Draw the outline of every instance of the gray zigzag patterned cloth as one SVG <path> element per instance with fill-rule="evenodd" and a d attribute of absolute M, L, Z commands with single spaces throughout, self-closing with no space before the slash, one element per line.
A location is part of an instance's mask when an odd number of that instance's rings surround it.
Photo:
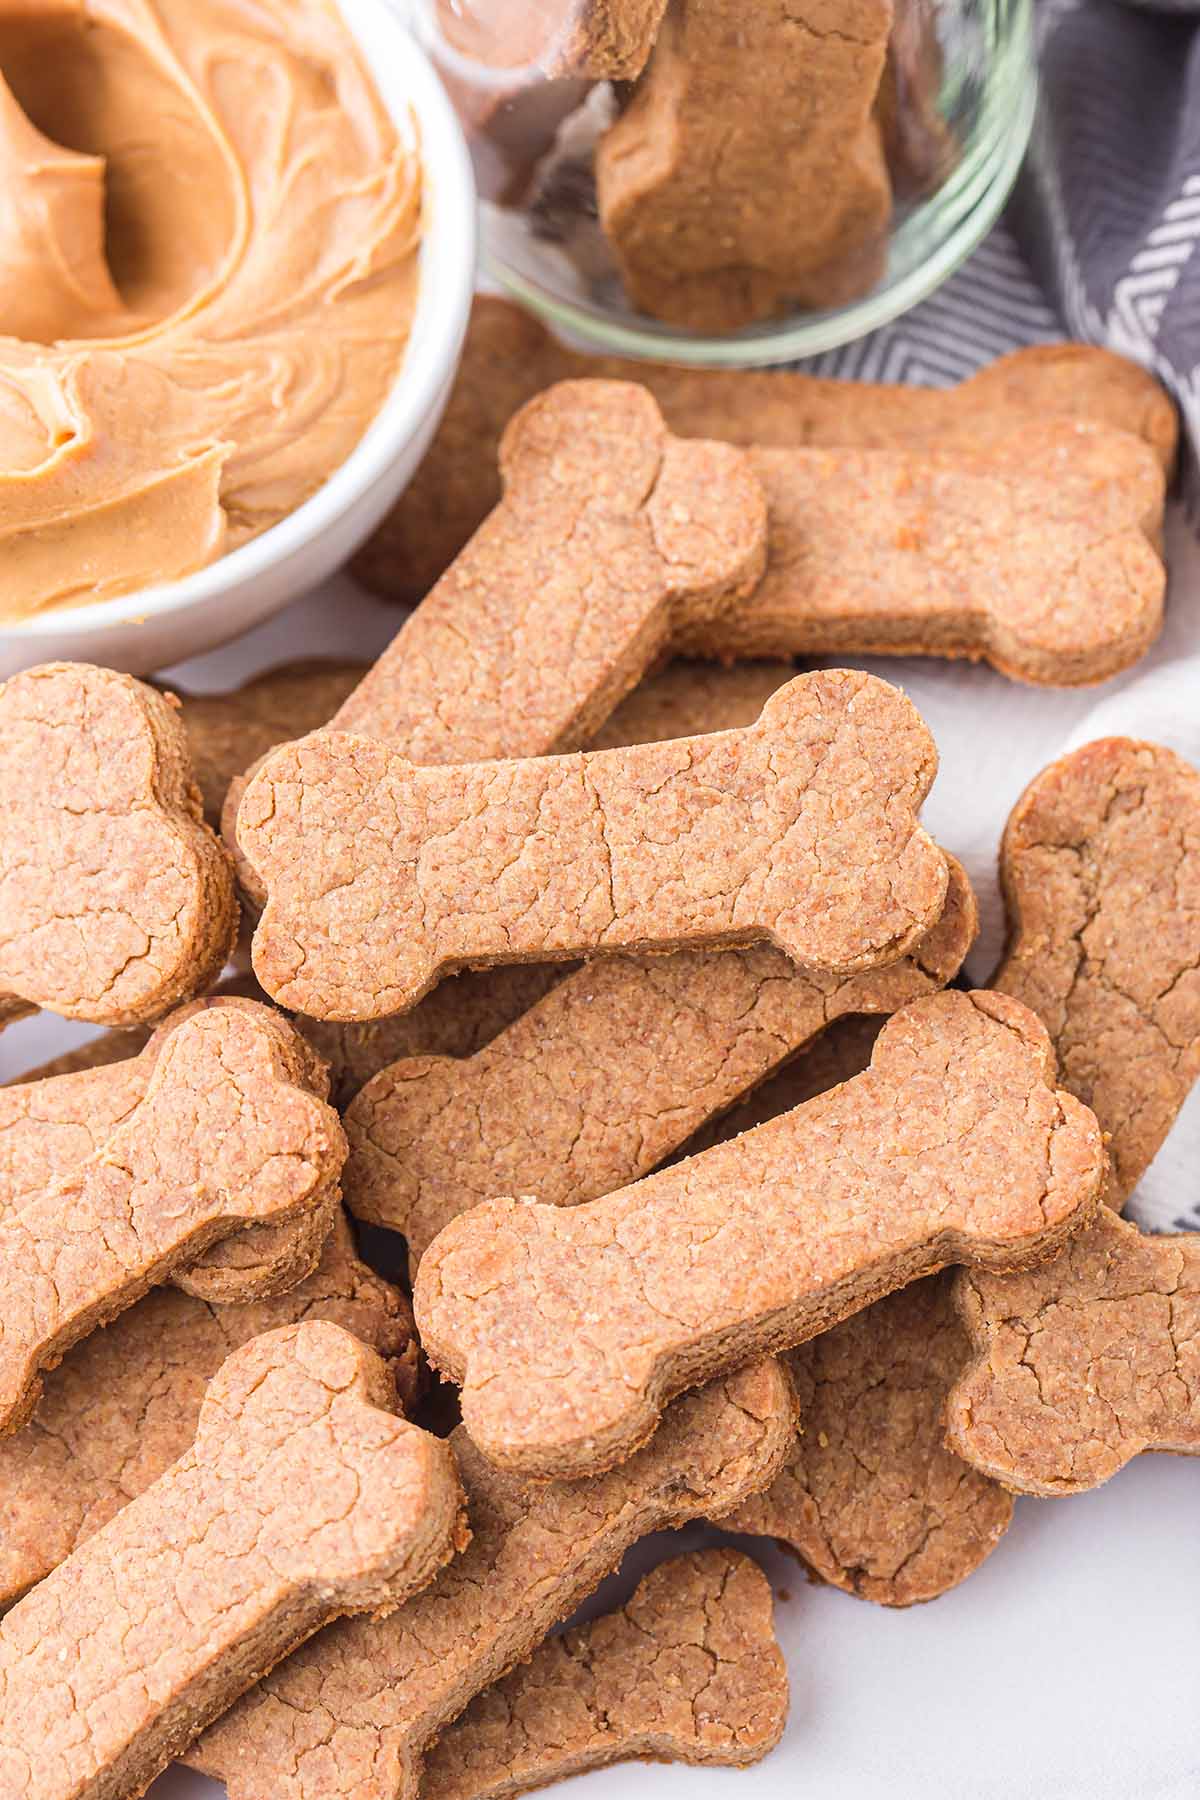
<path fill-rule="evenodd" d="M 1109 0 L 1042 0 L 1038 16 L 1041 98 L 1031 149 L 1004 223 L 960 273 L 928 302 L 873 337 L 817 360 L 822 371 L 890 379 L 956 380 L 1001 351 L 1065 335 L 1119 350 L 1155 372 L 1178 399 L 1193 452 L 1200 443 L 1200 0 L 1158 0 L 1153 9 Z M 1195 454 L 1186 460 L 1189 510 L 1200 513 L 1200 475 Z"/>

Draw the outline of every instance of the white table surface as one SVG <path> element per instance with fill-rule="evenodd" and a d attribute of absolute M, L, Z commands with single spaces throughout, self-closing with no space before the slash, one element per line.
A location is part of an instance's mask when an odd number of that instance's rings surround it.
<path fill-rule="evenodd" d="M 894 1613 L 806 1583 L 799 1565 L 761 1541 L 744 1541 L 767 1567 L 778 1594 L 777 1623 L 792 1678 L 792 1710 L 785 1742 L 764 1764 L 747 1773 L 631 1765 L 581 1778 L 571 1791 L 582 1799 L 781 1800 L 802 1794 L 830 1800 L 925 1800 L 942 1795 L 980 1800 L 1195 1800 L 1200 1794 L 1200 1461 L 1146 1456 L 1100 1491 L 1071 1501 L 1020 1501 L 1014 1525 L 996 1552 L 963 1587 L 927 1606 Z M 1190 721 L 1178 713 L 1176 676 L 1200 653 L 1200 584 L 1178 523 L 1171 620 L 1166 638 L 1136 677 L 1085 696 L 1038 693 L 1014 687 L 985 670 L 914 662 L 866 664 L 907 687 L 928 718 L 942 751 L 943 772 L 925 816 L 933 831 L 966 861 L 984 902 L 985 940 L 971 962 L 973 978 L 984 979 L 994 960 L 1002 925 L 991 869 L 1001 823 L 1027 779 L 1067 744 L 1086 740 L 1093 711 L 1102 730 L 1148 730 L 1125 722 L 1129 705 L 1154 711 L 1169 742 L 1200 728 L 1200 673 Z M 179 672 L 190 686 L 224 688 L 262 667 L 296 656 L 372 656 L 400 622 L 396 610 L 367 600 L 344 578 L 243 639 Z M 1196 1094 L 1147 1184 L 1150 1215 L 1162 1223 L 1196 1203 L 1200 1107 Z M 15 1026 L 0 1037 L 0 1079 L 7 1079 L 91 1034 L 45 1016 Z M 714 1536 L 699 1529 L 640 1545 L 587 1612 L 619 1602 L 640 1574 L 674 1547 Z M 152 1789 L 153 1800 L 217 1800 L 221 1788 L 183 1770 L 171 1770 Z"/>

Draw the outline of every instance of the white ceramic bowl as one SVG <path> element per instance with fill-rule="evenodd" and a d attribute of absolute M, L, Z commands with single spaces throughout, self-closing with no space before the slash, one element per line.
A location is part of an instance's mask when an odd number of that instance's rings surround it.
<path fill-rule="evenodd" d="M 17 624 L 0 625 L 0 677 L 51 659 L 84 660 L 140 675 L 213 648 L 257 624 L 327 577 L 352 555 L 392 506 L 418 467 L 438 424 L 458 363 L 474 286 L 476 255 L 476 200 L 470 161 L 453 108 L 423 51 L 383 0 L 341 0 L 342 10 L 368 61 L 383 99 L 400 130 L 419 134 L 427 185 L 419 290 L 412 334 L 401 370 L 380 412 L 349 458 L 311 499 L 261 536 L 185 579 L 91 605 L 56 609 Z"/>

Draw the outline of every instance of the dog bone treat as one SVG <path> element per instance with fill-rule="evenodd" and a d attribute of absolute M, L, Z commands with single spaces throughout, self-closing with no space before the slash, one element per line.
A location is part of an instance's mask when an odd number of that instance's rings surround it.
<path fill-rule="evenodd" d="M 1029 347 L 999 359 L 956 388 L 943 390 L 827 379 L 786 371 L 695 370 L 650 362 L 586 357 L 563 346 L 531 315 L 498 296 L 478 296 L 456 384 L 436 439 L 411 485 L 354 563 L 354 572 L 367 586 L 388 597 L 416 599 L 429 590 L 501 497 L 495 457 L 505 425 L 522 404 L 555 382 L 588 375 L 638 381 L 653 392 L 672 430 L 684 437 L 715 438 L 757 448 L 824 447 L 985 451 L 997 435 L 1010 435 L 1024 423 L 1059 416 L 1125 429 L 1146 441 L 1167 473 L 1174 465 L 1178 436 L 1177 411 L 1162 386 L 1132 361 L 1096 347 L 1068 344 Z"/>
<path fill-rule="evenodd" d="M 73 1351 L 49 1374 L 34 1418 L 24 1430 L 0 1442 L 0 1607 L 9 1605 L 160 1476 L 188 1448 L 194 1436 L 205 1385 L 232 1351 L 264 1332 L 313 1318 L 332 1320 L 368 1344 L 387 1360 L 405 1411 L 417 1395 L 417 1347 L 407 1300 L 356 1258 L 348 1225 L 339 1215 L 317 1271 L 283 1297 L 216 1308 L 167 1289 L 158 1289 Z"/>
<path fill-rule="evenodd" d="M 757 1129 L 597 1201 L 566 1209 L 502 1199 L 485 1204 L 450 1223 L 424 1254 L 415 1286 L 414 1310 L 423 1346 L 433 1365 L 462 1384 L 463 1422 L 485 1455 L 527 1477 L 567 1477 L 603 1470 L 646 1440 L 668 1398 L 750 1356 L 802 1344 L 892 1290 L 954 1261 L 1010 1270 L 1047 1257 L 1086 1222 L 1098 1203 L 1106 1162 L 1099 1126 L 1081 1102 L 1053 1088 L 1053 1055 L 1043 1026 L 1006 995 L 948 992 L 914 1002 L 888 1020 L 866 1073 Z"/>
<path fill-rule="evenodd" d="M 1113 1170 L 1109 1196 L 1118 1206 L 1130 1195 L 1167 1134 L 1200 1070 L 1200 774 L 1172 751 L 1152 743 L 1115 738 L 1099 740 L 1053 763 L 1032 782 L 1010 815 L 1001 851 L 1001 875 L 1010 918 L 1010 948 L 991 985 L 1027 1003 L 1044 1021 L 1055 1045 L 1063 1082 L 1095 1112 L 1108 1138 Z"/>
<path fill-rule="evenodd" d="M 178 713 L 166 699 L 127 676 L 81 664 L 49 664 L 12 677 L 0 689 L 0 879 L 3 883 L 6 929 L 0 941 L 0 1012 L 39 1007 L 103 1024 L 128 1025 L 156 1018 L 215 979 L 235 940 L 237 909 L 229 860 L 202 821 Z"/>
<path fill-rule="evenodd" d="M 587 952 L 729 946 L 769 938 L 797 962 L 845 974 L 899 959 L 942 912 L 948 878 L 945 858 L 915 821 L 937 764 L 933 742 L 911 703 L 885 683 L 860 673 L 836 671 L 798 677 L 775 694 L 752 729 L 617 750 L 511 762 L 419 769 L 381 744 L 339 732 L 319 733 L 274 753 L 248 787 L 239 812 L 238 837 L 270 896 L 254 938 L 254 970 L 265 989 L 285 1004 L 319 1017 L 373 1017 L 415 1005 L 441 972 L 489 963 L 568 958 Z"/>
<path fill-rule="evenodd" d="M 301 736 L 323 725 L 340 707 L 367 671 L 363 664 L 311 661 L 282 665 L 257 676 L 233 692 L 179 696 L 196 781 L 201 794 L 205 819 L 218 826 L 224 802 L 232 781 L 277 744 Z"/>
<path fill-rule="evenodd" d="M 472 1543 L 424 1593 L 386 1621 L 340 1623 L 275 1671 L 204 1735 L 186 1760 L 226 1784 L 229 1800 L 417 1800 L 425 1751 L 474 1696 L 528 1655 L 614 1568 L 629 1547 L 648 1532 L 730 1510 L 773 1479 L 793 1438 L 795 1418 L 791 1385 L 778 1362 L 764 1361 L 682 1399 L 669 1410 L 655 1439 L 626 1464 L 591 1483 L 524 1487 L 485 1461 L 461 1427 L 452 1439 L 468 1498 Z"/>
<path fill-rule="evenodd" d="M 1106 1481 L 1136 1455 L 1151 1450 L 1200 1455 L 1200 1234 L 1152 1237 L 1105 1209 L 1052 1266 L 1001 1280 L 963 1270 L 956 1279 L 956 1297 L 975 1349 L 947 1402 L 947 1442 L 960 1456 L 1013 1490 L 1047 1496 L 1077 1493 Z"/>
<path fill-rule="evenodd" d="M 735 331 L 797 305 L 812 308 L 835 305 L 866 291 L 882 271 L 893 200 L 874 110 L 893 20 L 890 0 L 808 0 L 801 13 L 785 0 L 761 0 L 748 10 L 741 0 L 677 0 L 663 20 L 653 58 L 633 99 L 597 144 L 595 168 L 600 221 L 633 305 L 674 325 L 713 335 Z"/>
<path fill-rule="evenodd" d="M 298 1081 L 295 1056 L 271 1016 L 233 1003 L 201 1010 L 168 1032 L 141 1099 L 63 1179 L 54 1174 L 0 1221 L 3 1334 L 0 1338 L 0 1432 L 14 1430 L 27 1420 L 39 1395 L 38 1370 L 55 1366 L 72 1344 L 128 1307 L 218 1240 L 255 1223 L 285 1223 L 319 1212 L 327 1232 L 346 1144 L 336 1114 Z"/>
<path fill-rule="evenodd" d="M 260 1337 L 233 1353 L 207 1387 L 192 1446 L 143 1493 L 68 1558 L 0 1621 L 0 1791 L 29 1800 L 110 1800 L 141 1793 L 158 1772 L 257 1677 L 320 1627 L 346 1613 L 391 1611 L 429 1582 L 467 1537 L 462 1520 L 462 1496 L 450 1447 L 394 1415 L 387 1368 L 376 1355 L 335 1324 L 309 1321 Z"/>
<path fill-rule="evenodd" d="M 590 1200 L 646 1175 L 712 1114 L 720 1112 L 838 1017 L 851 1012 L 889 1012 L 944 985 L 956 974 L 975 934 L 978 913 L 965 873 L 954 862 L 943 918 L 909 955 L 889 967 L 846 978 L 810 974 L 767 945 L 721 955 L 692 951 L 640 961 L 620 957 L 583 966 L 469 1061 L 414 1059 L 381 1071 L 359 1094 L 344 1118 L 350 1147 L 345 1177 L 346 1202 L 357 1215 L 405 1234 L 413 1272 L 430 1241 L 449 1221 L 483 1199 L 507 1193 L 562 1206 Z"/>
<path fill-rule="evenodd" d="M 500 1800 L 595 1767 L 633 1758 L 742 1766 L 759 1760 L 777 1743 L 786 1722 L 788 1691 L 786 1668 L 773 1634 L 771 1588 L 752 1560 L 726 1548 L 681 1556 L 661 1565 L 641 1582 L 624 1608 L 546 1641 L 528 1662 L 475 1699 L 430 1753 L 421 1786 L 422 1800 Z"/>
<path fill-rule="evenodd" d="M 1128 434 L 1066 421 L 1033 424 L 981 454 L 898 451 L 761 451 L 750 456 L 767 494 L 770 524 L 767 574 L 753 596 L 729 619 L 683 634 L 682 648 L 723 657 L 884 653 L 982 657 L 1005 673 L 1025 681 L 1066 686 L 1105 679 L 1143 655 L 1161 628 L 1166 571 L 1144 528 L 1163 516 L 1163 476 L 1149 449 Z"/>
<path fill-rule="evenodd" d="M 50 1185 L 72 1181 L 101 1154 L 109 1137 L 144 1102 L 158 1054 L 171 1033 L 197 1012 L 239 1007 L 252 1018 L 254 1031 L 274 1040 L 280 1068 L 290 1082 L 323 1100 L 329 1096 L 325 1069 L 291 1024 L 275 1011 L 228 994 L 240 981 L 228 982 L 224 996 L 190 1003 L 170 1015 L 136 1054 L 113 1064 L 104 1059 L 104 1040 L 99 1038 L 100 1061 L 91 1045 L 59 1061 L 73 1067 L 0 1088 L 0 1221 L 17 1215 L 28 1199 L 44 1194 Z M 217 1302 L 252 1299 L 287 1290 L 316 1266 L 336 1208 L 336 1185 L 331 1184 L 325 1203 L 284 1224 L 256 1226 L 211 1245 L 193 1264 L 174 1271 L 175 1284 L 199 1297 Z M 121 1044 L 134 1038 L 133 1032 L 111 1034 Z"/>
<path fill-rule="evenodd" d="M 772 1537 L 794 1551 L 818 1577 L 848 1592 L 885 1605 L 904 1606 L 934 1598 L 964 1580 L 994 1549 L 1011 1522 L 1012 1502 L 1006 1490 L 962 1461 L 943 1445 L 945 1396 L 967 1355 L 966 1336 L 954 1310 L 949 1270 L 886 1297 L 786 1356 L 796 1386 L 801 1422 L 789 1463 L 770 1488 L 722 1522 L 729 1530 Z"/>

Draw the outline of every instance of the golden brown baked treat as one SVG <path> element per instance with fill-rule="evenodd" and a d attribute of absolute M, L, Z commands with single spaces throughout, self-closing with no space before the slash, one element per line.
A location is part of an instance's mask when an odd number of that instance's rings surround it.
<path fill-rule="evenodd" d="M 766 518 L 761 491 L 742 454 L 723 445 L 673 439 L 650 395 L 629 383 L 580 382 L 560 385 L 529 403 L 505 430 L 499 456 L 505 496 L 433 591 L 329 722 L 332 728 L 392 744 L 416 765 L 438 765 L 541 755 L 582 744 L 683 629 L 726 609 L 753 589 L 765 566 Z M 234 783 L 222 819 L 227 843 L 241 842 L 237 813 L 244 790 Z M 253 869 L 238 867 L 244 887 L 259 901 L 262 888 Z"/>
<path fill-rule="evenodd" d="M 176 1009 L 153 1033 L 129 1031 L 109 1034 L 0 1089 L 0 1221 L 14 1214 L 29 1197 L 45 1192 L 48 1186 L 73 1180 L 100 1154 L 112 1133 L 144 1102 L 158 1055 L 171 1032 L 198 1012 L 229 1006 L 246 1009 L 259 1029 L 271 1032 L 289 1080 L 323 1100 L 330 1096 L 326 1070 L 300 1034 L 276 1011 L 241 997 L 247 981 L 235 976 L 221 985 L 217 995 Z M 210 1245 L 195 1261 L 176 1268 L 171 1278 L 182 1290 L 215 1302 L 255 1299 L 286 1291 L 315 1268 L 331 1223 L 338 1196 L 332 1184 L 325 1203 L 284 1224 L 253 1226 Z M 139 1035 L 144 1041 L 123 1060 L 114 1061 L 109 1051 L 134 1045 Z"/>
<path fill-rule="evenodd" d="M 531 1659 L 478 1697 L 443 1735 L 427 1759 L 421 1790 L 423 1800 L 502 1800 L 588 1769 L 632 1758 L 744 1766 L 762 1758 L 780 1738 L 786 1721 L 788 1689 L 786 1668 L 772 1631 L 772 1590 L 753 1561 L 729 1549 L 714 1549 L 671 1559 L 644 1578 L 625 1607 L 544 1642 Z"/>
<path fill-rule="evenodd" d="M 216 979 L 236 937 L 238 913 L 229 861 L 204 824 L 177 710 L 167 699 L 127 676 L 81 664 L 58 663 L 17 674 L 0 687 L 0 878 L 4 883 L 6 929 L 0 945 L 0 1015 L 7 1019 L 40 1005 L 67 1016 L 119 1027 L 154 1020 Z"/>
<path fill-rule="evenodd" d="M 247 788 L 238 815 L 238 839 L 269 897 L 254 937 L 254 969 L 263 987 L 285 1005 L 322 1017 L 378 1017 L 416 1004 L 443 972 L 495 963 L 572 958 L 583 953 L 731 947 L 766 939 L 809 968 L 848 973 L 898 960 L 932 926 L 943 908 L 948 878 L 945 858 L 915 821 L 937 765 L 933 742 L 912 704 L 883 681 L 857 672 L 833 671 L 798 677 L 771 697 L 754 728 L 659 744 L 528 760 L 417 767 L 379 741 L 328 730 L 274 752 Z"/>
<path fill-rule="evenodd" d="M 1095 1222 L 1068 1245 L 1063 1255 L 1048 1267 L 1001 1279 L 973 1271 L 960 1271 L 954 1292 L 974 1350 L 947 1402 L 947 1439 L 956 1453 L 1012 1489 L 1047 1496 L 1077 1493 L 1105 1481 L 1136 1455 L 1151 1450 L 1200 1455 L 1200 1235 L 1150 1236 L 1104 1209 Z"/>
<path fill-rule="evenodd" d="M 588 376 L 637 381 L 653 392 L 671 428 L 683 437 L 716 438 L 758 448 L 918 449 L 978 453 L 1023 425 L 1059 416 L 1128 431 L 1146 441 L 1168 474 L 1174 465 L 1178 439 L 1177 411 L 1161 384 L 1130 360 L 1093 346 L 1062 344 L 1031 347 L 1002 357 L 956 388 L 938 389 L 841 381 L 786 371 L 698 370 L 651 362 L 585 356 L 558 343 L 541 323 L 506 299 L 477 296 L 456 384 L 433 446 L 403 497 L 354 562 L 354 573 L 369 587 L 388 598 L 418 599 L 436 582 L 501 496 L 495 457 L 505 425 L 522 404 L 554 382 Z"/>
<path fill-rule="evenodd" d="M 713 1114 L 720 1113 L 838 1018 L 849 1013 L 886 1013 L 944 986 L 958 971 L 977 929 L 977 908 L 964 871 L 950 858 L 950 890 L 941 919 L 907 956 L 887 967 L 844 979 L 796 968 L 781 952 L 766 946 L 718 955 L 694 951 L 636 961 L 625 957 L 583 966 L 470 1060 L 421 1058 L 393 1064 L 366 1084 L 344 1116 L 350 1151 L 343 1179 L 346 1202 L 355 1215 L 405 1234 L 412 1271 L 437 1232 L 472 1205 L 501 1193 L 563 1206 L 593 1199 L 645 1176 Z"/>
<path fill-rule="evenodd" d="M 1200 1069 L 1200 774 L 1173 751 L 1146 741 L 1099 739 L 1049 765 L 1028 787 L 1009 817 L 1001 852 L 1001 874 L 1009 915 L 1010 945 L 990 985 L 1023 1001 L 1041 1016 L 1055 1045 L 1062 1081 L 1094 1111 L 1106 1133 L 1112 1163 L 1111 1202 L 1121 1205 L 1161 1146 Z"/>
<path fill-rule="evenodd" d="M 1087 1223 L 1098 1204 L 1107 1164 L 1099 1126 L 1083 1104 L 1053 1086 L 1053 1053 L 1044 1028 L 1028 1010 L 1002 994 L 945 992 L 904 1007 L 882 1029 L 868 1071 L 776 1120 L 608 1196 L 570 1209 L 496 1199 L 451 1222 L 425 1252 L 414 1288 L 414 1310 L 424 1349 L 434 1367 L 462 1384 L 463 1421 L 485 1455 L 528 1477 L 566 1477 L 605 1469 L 648 1439 L 668 1398 L 750 1356 L 801 1344 L 889 1292 L 952 1261 L 1008 1270 L 1044 1260 Z"/>
<path fill-rule="evenodd" d="M 0 1344 L 0 1433 L 14 1431 L 28 1419 L 39 1396 L 39 1370 L 56 1366 L 67 1349 L 222 1239 L 256 1223 L 283 1224 L 316 1214 L 327 1234 L 346 1146 L 338 1116 L 304 1084 L 292 1029 L 265 1009 L 237 1001 L 198 1009 L 165 1036 L 140 1099 L 60 1178 L 53 1169 L 0 1222 L 4 1331 Z M 63 1083 L 87 1082 L 88 1076 L 66 1076 Z"/>
<path fill-rule="evenodd" d="M 141 1793 L 157 1773 L 258 1676 L 324 1624 L 345 1614 L 391 1611 L 427 1583 L 465 1541 L 461 1492 L 450 1447 L 393 1415 L 387 1369 L 378 1357 L 337 1325 L 311 1321 L 259 1337 L 235 1352 L 208 1385 L 191 1447 L 145 1491 L 47 1577 L 0 1622 L 0 1791 L 27 1800 L 110 1800 Z"/>
<path fill-rule="evenodd" d="M 239 688 L 228 693 L 179 694 L 183 723 L 206 819 L 217 827 L 231 782 L 278 743 L 301 736 L 327 722 L 367 671 L 364 664 L 313 661 L 284 664 L 253 677 Z"/>
<path fill-rule="evenodd" d="M 985 452 L 758 450 L 749 456 L 767 494 L 770 528 L 767 572 L 752 596 L 727 618 L 686 631 L 680 649 L 730 660 L 748 656 L 886 653 L 982 658 L 1013 678 L 1064 687 L 1105 679 L 1142 657 L 1160 631 L 1167 574 L 1154 543 L 1161 535 L 1165 494 L 1162 471 L 1149 448 L 1127 433 L 1062 419 L 1042 424 L 1028 421 L 1011 437 L 997 439 Z"/>
<path fill-rule="evenodd" d="M 953 1304 L 951 1271 L 943 1271 L 876 1302 L 785 1357 L 796 1386 L 801 1420 L 792 1456 L 772 1486 L 725 1521 L 730 1530 L 772 1537 L 797 1554 L 818 1577 L 860 1597 L 893 1607 L 933 1599 L 962 1581 L 993 1551 L 1012 1519 L 1012 1499 L 1001 1486 L 961 1460 L 944 1443 L 945 1396 L 968 1356 L 968 1339 Z"/>
<path fill-rule="evenodd" d="M 45 1377 L 44 1390 L 33 1419 L 21 1432 L 0 1441 L 0 1608 L 9 1605 L 160 1476 L 191 1445 L 206 1383 L 236 1348 L 265 1332 L 314 1318 L 332 1320 L 372 1347 L 388 1364 L 404 1412 L 417 1398 L 417 1345 L 408 1300 L 356 1258 L 348 1224 L 340 1214 L 315 1272 L 284 1296 L 216 1307 L 164 1288 L 147 1295 L 106 1328 L 68 1352 L 61 1365 Z"/>
<path fill-rule="evenodd" d="M 874 110 L 893 21 L 892 0 L 756 0 L 674 0 L 663 20 L 652 60 L 629 105 L 599 139 L 595 160 L 599 217 L 632 304 L 670 324 L 713 335 L 732 332 L 796 306 L 821 308 L 842 303 L 867 290 L 882 272 L 893 199 Z"/>
<path fill-rule="evenodd" d="M 225 1783 L 230 1800 L 417 1800 L 425 1752 L 475 1695 L 524 1658 L 590 1592 L 640 1536 L 709 1513 L 725 1513 L 774 1477 L 795 1431 L 791 1384 L 778 1363 L 767 1360 L 675 1403 L 653 1441 L 621 1467 L 593 1482 L 524 1487 L 485 1461 L 461 1427 L 452 1438 L 467 1496 L 473 1542 L 425 1593 L 385 1622 L 348 1621 L 323 1634 L 265 1680 L 206 1733 L 185 1760 Z"/>
<path fill-rule="evenodd" d="M 595 79 L 632 80 L 641 74 L 652 52 L 668 0 L 584 0 L 571 10 L 577 15 L 560 53 L 559 67 Z"/>

